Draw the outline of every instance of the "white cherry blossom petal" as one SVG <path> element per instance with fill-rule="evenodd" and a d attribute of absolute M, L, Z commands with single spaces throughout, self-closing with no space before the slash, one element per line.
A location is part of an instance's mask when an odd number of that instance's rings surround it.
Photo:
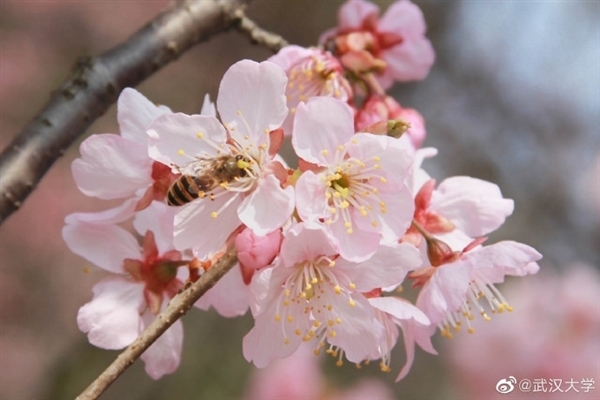
<path fill-rule="evenodd" d="M 140 247 L 137 240 L 128 232 L 122 228 L 116 225 L 106 224 L 82 223 L 68 224 L 63 227 L 62 236 L 70 250 L 76 254 L 81 256 L 90 262 L 107 271 L 119 274 L 124 274 L 123 263 L 123 259 L 140 259 L 141 255 Z"/>
<path fill-rule="evenodd" d="M 352 233 L 348 233 L 345 225 L 343 219 L 338 219 L 329 226 L 334 237 L 337 239 L 339 247 L 340 255 L 347 260 L 355 262 L 359 262 L 364 261 L 372 256 L 376 252 L 380 242 L 380 234 L 376 232 L 371 232 L 357 229 Z"/>
<path fill-rule="evenodd" d="M 328 342 L 343 349 L 346 357 L 351 362 L 356 363 L 360 363 L 370 355 L 377 351 L 378 343 L 380 338 L 383 333 L 383 327 L 375 318 L 372 307 L 364 296 L 359 293 L 352 293 L 352 303 L 346 297 L 334 294 L 323 300 L 328 304 L 332 304 L 336 315 L 330 319 L 334 321 L 339 319 L 338 323 L 331 328 L 329 332 L 335 331 L 335 335 L 328 333 Z"/>
<path fill-rule="evenodd" d="M 296 183 L 296 208 L 302 220 L 310 222 L 315 222 L 322 218 L 330 216 L 325 197 L 327 187 L 324 181 L 318 175 L 311 171 L 305 171 L 300 177 Z"/>
<path fill-rule="evenodd" d="M 253 192 L 243 200 L 238 209 L 238 214 L 241 221 L 257 235 L 263 236 L 281 227 L 291 216 L 294 209 L 294 189 L 291 185 L 284 189 L 280 187 L 279 180 L 273 175 L 268 175 L 261 179 Z"/>
<path fill-rule="evenodd" d="M 510 199 L 503 198 L 498 185 L 478 179 L 465 176 L 457 176 L 448 178 L 441 182 L 433 193 L 430 208 L 451 221 L 457 228 L 472 237 L 483 236 L 499 228 L 513 211 L 515 203 Z"/>
<path fill-rule="evenodd" d="M 228 272 L 194 304 L 198 308 L 204 310 L 208 310 L 211 306 L 221 315 L 228 318 L 244 315 L 247 311 L 249 306 L 249 287 L 244 284 L 240 267 L 238 263 Z"/>
<path fill-rule="evenodd" d="M 288 231 L 281 245 L 280 256 L 284 266 L 291 267 L 307 260 L 315 259 L 322 255 L 329 256 L 334 256 L 338 253 L 335 245 L 335 241 L 325 230 L 318 226 L 313 229 L 307 227 L 306 224 L 297 224 Z"/>
<path fill-rule="evenodd" d="M 345 144 L 354 134 L 354 120 L 352 110 L 346 103 L 331 97 L 314 97 L 307 102 L 298 105 L 294 121 L 292 144 L 299 157 L 311 163 L 319 165 L 326 165 L 334 162 L 336 150 L 339 146 Z"/>
<path fill-rule="evenodd" d="M 128 219 L 134 215 L 135 209 L 138 199 L 136 198 L 132 198 L 127 200 L 119 206 L 106 210 L 98 212 L 80 213 L 74 213 L 70 214 L 65 217 L 65 224 L 72 225 L 78 223 L 83 223 L 114 224 L 120 223 Z"/>
<path fill-rule="evenodd" d="M 280 127 L 289 112 L 286 105 L 285 91 L 287 80 L 286 74 L 279 66 L 267 61 L 260 63 L 249 60 L 243 60 L 230 67 L 223 77 L 219 90 L 217 101 L 217 108 L 224 124 L 229 130 L 232 137 L 245 148 L 247 144 L 259 146 L 269 143 L 269 132 Z"/>
<path fill-rule="evenodd" d="M 152 183 L 151 173 L 152 165 L 152 160 L 148 157 L 146 145 L 134 142 L 117 135 L 109 134 L 95 134 L 83 141 L 80 147 L 81 157 L 74 160 L 71 167 L 74 179 L 79 189 L 86 195 L 106 199 L 122 198 L 134 195 L 138 189 L 146 187 Z"/>
<path fill-rule="evenodd" d="M 155 119 L 161 115 L 171 113 L 170 108 L 163 106 L 157 106 L 136 90 L 132 88 L 124 88 L 118 99 L 117 106 L 117 118 L 119 125 L 121 136 L 134 142 L 141 144 L 146 145 L 148 138 L 146 131 L 148 127 Z"/>
<path fill-rule="evenodd" d="M 212 200 L 208 198 L 198 199 L 179 208 L 175 216 L 174 244 L 177 249 L 182 250 L 194 247 L 199 255 L 207 255 L 221 249 L 229 236 L 241 223 L 236 211 L 241 201 L 241 196 L 235 193 L 228 193 Z"/>
<path fill-rule="evenodd" d="M 269 365 L 274 359 L 287 357 L 296 351 L 302 342 L 302 336 L 296 335 L 294 331 L 298 325 L 309 326 L 308 314 L 300 314 L 293 323 L 283 322 L 279 321 L 275 318 L 277 303 L 273 301 L 268 303 L 267 308 L 255 318 L 255 325 L 246 335 L 243 340 L 243 354 L 247 361 L 252 362 L 257 368 L 263 368 Z M 284 340 L 288 337 L 288 341 Z"/>
<path fill-rule="evenodd" d="M 143 329 L 143 325 L 140 316 L 145 304 L 143 293 L 144 286 L 131 281 L 124 277 L 109 277 L 96 284 L 93 289 L 94 295 L 93 300 L 80 308 L 77 317 L 77 322 L 80 330 L 87 334 L 91 344 L 104 349 L 121 349 L 131 344 Z"/>
<path fill-rule="evenodd" d="M 343 260 L 337 262 L 336 267 L 344 268 L 344 272 L 351 280 L 355 285 L 355 290 L 362 292 L 368 292 L 374 289 L 378 288 L 394 286 L 402 283 L 407 273 L 421 266 L 422 262 L 419 252 L 414 246 L 403 243 L 395 246 L 381 246 L 375 254 L 366 261 L 357 264 L 351 263 L 346 264 Z"/>
<path fill-rule="evenodd" d="M 500 283 L 504 281 L 505 275 L 520 276 L 536 273 L 539 268 L 535 262 L 542 258 L 541 254 L 531 247 L 524 244 L 512 241 L 502 241 L 489 246 L 486 246 L 468 253 L 469 261 L 475 268 L 475 274 L 479 277 L 485 277 L 485 280 L 491 283 Z"/>
<path fill-rule="evenodd" d="M 133 223 L 136 230 L 141 236 L 145 235 L 147 231 L 153 232 L 156 244 L 158 249 L 161 254 L 173 249 L 174 223 L 174 216 L 176 211 L 176 207 L 170 207 L 161 202 L 153 201 L 147 208 L 136 213 Z"/>
<path fill-rule="evenodd" d="M 167 165 L 182 166 L 200 158 L 211 158 L 228 153 L 225 144 L 227 138 L 226 131 L 219 121 L 215 117 L 200 115 L 188 115 L 179 113 L 160 116 L 148 128 L 149 141 L 148 154 L 155 160 Z"/>
<path fill-rule="evenodd" d="M 181 320 L 177 320 L 140 356 L 145 364 L 145 372 L 154 380 L 160 379 L 163 375 L 173 373 L 178 367 L 180 363 L 183 341 L 183 325 Z M 144 328 L 151 324 L 156 317 L 148 309 L 143 315 Z"/>

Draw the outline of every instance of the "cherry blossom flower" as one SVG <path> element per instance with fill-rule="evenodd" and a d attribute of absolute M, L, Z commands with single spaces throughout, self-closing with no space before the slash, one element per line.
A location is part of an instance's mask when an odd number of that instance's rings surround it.
<path fill-rule="evenodd" d="M 119 349 L 130 345 L 166 305 L 168 300 L 174 296 L 182 285 L 182 276 L 177 267 L 183 264 L 181 252 L 172 249 L 173 210 L 158 202 L 153 202 L 150 206 L 136 214 L 134 225 L 137 232 L 144 236 L 141 248 L 135 236 L 110 222 L 110 218 L 100 222 L 97 214 L 87 216 L 83 214 L 68 217 L 62 232 L 66 244 L 72 251 L 112 274 L 94 286 L 94 298 L 79 310 L 77 320 L 80 329 L 87 334 L 91 344 L 106 349 Z M 141 356 L 146 365 L 146 371 L 154 380 L 176 370 L 179 364 L 183 338 L 183 328 L 181 322 L 177 321 Z M 99 214 L 105 216 L 111 210 Z"/>
<path fill-rule="evenodd" d="M 413 224 L 403 236 L 403 240 L 411 243 L 425 251 L 423 240 L 423 232 L 442 241 L 450 246 L 452 250 L 459 250 L 465 247 L 474 239 L 488 234 L 499 228 L 512 213 L 514 209 L 514 200 L 504 198 L 499 187 L 495 184 L 475 178 L 464 176 L 456 176 L 445 179 L 436 187 L 436 183 L 420 166 L 424 157 L 435 155 L 435 149 L 425 149 L 417 152 L 409 185 L 415 194 L 415 210 L 413 220 Z"/>
<path fill-rule="evenodd" d="M 172 113 L 167 107 L 155 105 L 134 89 L 126 87 L 119 97 L 117 113 L 121 135 L 109 134 L 95 134 L 83 141 L 80 147 L 81 157 L 72 162 L 72 173 L 78 187 L 84 194 L 102 199 L 136 198 L 135 204 L 126 210 L 130 217 L 135 209 L 140 210 L 148 206 L 152 200 L 163 200 L 174 177 L 169 167 L 153 160 L 148 155 L 146 129 L 153 120 L 159 116 Z"/>
<path fill-rule="evenodd" d="M 235 157 L 238 168 L 244 172 L 230 181 L 218 181 L 214 189 L 196 194 L 199 198 L 178 208 L 175 218 L 175 244 L 178 249 L 195 248 L 199 254 L 207 254 L 219 250 L 233 231 L 243 223 L 258 235 L 265 235 L 281 227 L 291 216 L 294 206 L 294 192 L 292 187 L 282 188 L 281 184 L 287 177 L 284 167 L 273 159 L 277 149 L 272 147 L 271 135 L 279 129 L 287 114 L 287 109 L 284 95 L 287 79 L 284 72 L 274 64 L 269 62 L 258 63 L 244 59 L 234 65 L 226 72 L 221 83 L 217 101 L 217 107 L 223 123 L 211 116 L 173 114 L 160 117 L 151 124 L 148 132 L 150 136 L 149 153 L 155 160 L 170 166 L 176 171 L 187 165 L 192 165 L 199 160 L 213 160 L 217 157 Z"/>
<path fill-rule="evenodd" d="M 512 308 L 494 284 L 503 282 L 506 275 L 521 276 L 536 273 L 539 269 L 537 262 L 542 256 L 534 249 L 518 242 L 506 241 L 487 246 L 479 246 L 480 241 L 476 241 L 461 252 L 453 252 L 441 265 L 426 267 L 412 272 L 409 277 L 415 280 L 414 286 L 422 286 L 415 305 L 429 317 L 432 324 L 438 326 L 444 336 L 452 337 L 451 329 L 460 330 L 462 320 L 466 321 L 469 332 L 473 331 L 469 322 L 473 317 L 472 309 L 475 309 L 486 320 L 490 318 L 480 302 L 484 301 L 492 312 L 499 313 Z"/>
<path fill-rule="evenodd" d="M 381 358 L 380 368 L 385 372 L 390 372 L 391 352 L 395 345 L 399 336 L 399 327 L 402 331 L 407 359 L 405 364 L 397 376 L 396 381 L 403 379 L 408 373 L 414 360 L 416 342 L 420 347 L 431 354 L 437 354 L 430 341 L 431 336 L 429 330 L 430 322 L 426 315 L 418 308 L 401 298 L 393 296 L 387 297 L 369 297 L 369 302 L 376 310 L 376 318 L 384 327 L 385 333 L 380 343 L 379 353 L 374 358 Z"/>
<path fill-rule="evenodd" d="M 589 399 L 597 397 L 600 345 L 600 298 L 600 275 L 597 268 L 577 262 L 557 270 L 546 268 L 536 276 L 526 280 L 513 281 L 504 292 L 514 302 L 514 309 L 509 318 L 501 316 L 487 322 L 479 319 L 472 322 L 476 332 L 472 335 L 456 335 L 454 339 L 443 344 L 448 356 L 445 361 L 456 385 L 454 389 L 464 399 L 497 399 L 506 398 L 505 394 L 496 392 L 495 387 L 500 378 L 513 376 L 537 383 L 539 392 L 546 388 L 543 397 L 554 400 L 580 398 Z M 586 380 L 597 388 L 585 393 Z M 574 389 L 570 388 L 569 380 L 575 381 Z M 494 366 L 490 369 L 490 360 L 494 360 Z"/>
<path fill-rule="evenodd" d="M 337 99 L 321 97 L 299 105 L 294 124 L 293 145 L 299 157 L 315 166 L 302 174 L 296 184 L 296 206 L 300 217 L 306 222 L 325 226 L 338 241 L 341 255 L 348 260 L 357 261 L 365 260 L 376 251 L 382 238 L 387 243 L 396 242 L 409 227 L 414 209 L 412 197 L 405 184 L 404 179 L 412 162 L 412 156 L 393 138 L 365 133 L 354 133 L 352 112 L 348 106 Z"/>
<path fill-rule="evenodd" d="M 327 96 L 336 98 L 342 101 L 347 102 L 352 99 L 352 89 L 349 82 L 344 76 L 343 68 L 339 62 L 330 52 L 315 48 L 305 48 L 294 45 L 290 45 L 283 48 L 275 55 L 267 59 L 279 66 L 286 72 L 288 79 L 286 90 L 287 105 L 289 109 L 289 114 L 283 125 L 284 132 L 288 135 L 292 133 L 294 114 L 299 103 L 307 101 L 311 98 L 318 96 Z"/>
<path fill-rule="evenodd" d="M 282 243 L 279 261 L 274 267 L 258 272 L 259 276 L 265 273 L 269 276 L 267 294 L 261 300 L 263 304 L 255 318 L 255 327 L 245 336 L 243 347 L 246 359 L 262 369 L 275 359 L 289 356 L 305 341 L 316 340 L 315 351 L 320 351 L 326 341 L 332 346 L 340 349 L 339 357 L 345 356 L 349 361 L 357 363 L 377 352 L 383 326 L 375 319 L 374 310 L 362 293 L 381 287 L 385 287 L 400 284 L 409 270 L 416 268 L 421 262 L 415 248 L 409 245 L 383 246 L 365 263 L 353 263 L 338 255 L 336 243 L 323 228 L 310 229 L 304 224 L 298 224 L 288 231 Z"/>
<path fill-rule="evenodd" d="M 379 15 L 379 8 L 373 3 L 363 0 L 349 0 L 340 9 L 338 15 L 338 27 L 325 32 L 321 37 L 320 42 L 335 49 L 335 55 L 339 56 L 344 65 L 357 72 L 363 72 L 375 69 L 382 71 L 377 75 L 384 90 L 389 88 L 394 81 L 408 81 L 425 79 L 434 60 L 435 54 L 430 42 L 425 36 L 426 26 L 421 10 L 414 4 L 407 0 L 393 2 L 380 20 Z"/>

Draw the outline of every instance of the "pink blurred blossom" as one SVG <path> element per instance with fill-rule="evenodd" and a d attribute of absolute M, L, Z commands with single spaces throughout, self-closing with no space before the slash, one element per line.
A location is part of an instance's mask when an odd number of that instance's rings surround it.
<path fill-rule="evenodd" d="M 600 275 L 595 268 L 584 264 L 573 264 L 558 272 L 546 269 L 535 277 L 513 283 L 505 292 L 512 300 L 515 306 L 511 314 L 498 316 L 487 322 L 479 320 L 473 322 L 474 335 L 455 335 L 454 340 L 444 343 L 449 368 L 454 379 L 454 389 L 464 399 L 505 399 L 519 392 L 518 386 L 511 395 L 496 393 L 495 387 L 498 381 L 513 376 L 519 381 L 523 379 L 540 382 L 545 379 L 547 392 L 524 393 L 528 398 L 559 399 L 597 399 L 600 388 L 600 296 Z M 586 393 L 581 389 L 580 380 L 593 378 L 595 388 Z M 574 386 L 580 392 L 559 392 L 557 386 L 566 391 L 570 379 L 579 382 Z"/>
<path fill-rule="evenodd" d="M 407 81 L 424 79 L 435 59 L 435 54 L 430 42 L 425 36 L 426 26 L 422 13 L 419 7 L 407 0 L 400 0 L 395 2 L 388 8 L 383 17 L 379 18 L 379 8 L 373 3 L 363 0 L 349 0 L 340 9 L 338 15 L 338 26 L 324 33 L 320 38 L 320 42 L 326 44 L 333 42 L 336 49 L 336 55 L 340 56 L 350 69 L 358 67 L 360 73 L 372 69 L 380 70 L 378 77 L 383 88 L 388 89 L 394 81 Z"/>

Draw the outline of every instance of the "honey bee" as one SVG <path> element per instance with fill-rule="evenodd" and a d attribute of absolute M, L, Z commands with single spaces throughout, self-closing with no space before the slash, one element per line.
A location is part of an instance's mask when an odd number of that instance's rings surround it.
<path fill-rule="evenodd" d="M 243 155 L 227 155 L 211 158 L 200 158 L 187 164 L 180 168 L 181 175 L 170 187 L 167 193 L 168 206 L 181 206 L 190 202 L 198 198 L 203 198 L 218 186 L 222 186 L 239 178 L 247 176 L 246 168 L 251 164 Z"/>

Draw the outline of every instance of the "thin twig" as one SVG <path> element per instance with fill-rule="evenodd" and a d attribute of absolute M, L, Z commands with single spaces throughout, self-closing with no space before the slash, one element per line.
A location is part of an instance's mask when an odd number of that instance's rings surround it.
<path fill-rule="evenodd" d="M 166 309 L 161 313 L 157 317 L 135 341 L 117 357 L 109 367 L 76 398 L 76 400 L 87 400 L 96 399 L 131 365 L 140 357 L 142 353 L 176 321 L 186 313 L 203 294 L 215 285 L 217 281 L 237 263 L 237 251 L 233 248 L 227 251 L 199 280 L 193 283 L 170 301 Z"/>
<path fill-rule="evenodd" d="M 99 56 L 79 59 L 73 71 L 60 88 L 56 89 L 45 106 L 0 155 L 0 223 L 19 208 L 54 162 L 117 98 L 123 87 L 134 87 L 196 44 L 216 34 L 230 29 L 234 23 L 229 16 L 249 0 L 182 0 L 163 12 L 119 46 Z"/>
<path fill-rule="evenodd" d="M 259 44 L 269 49 L 274 53 L 276 53 L 282 48 L 289 44 L 285 39 L 275 33 L 264 30 L 252 20 L 246 16 L 243 9 L 239 8 L 233 11 L 230 16 L 235 23 L 236 21 L 235 27 L 241 32 L 247 35 L 253 43 Z"/>

